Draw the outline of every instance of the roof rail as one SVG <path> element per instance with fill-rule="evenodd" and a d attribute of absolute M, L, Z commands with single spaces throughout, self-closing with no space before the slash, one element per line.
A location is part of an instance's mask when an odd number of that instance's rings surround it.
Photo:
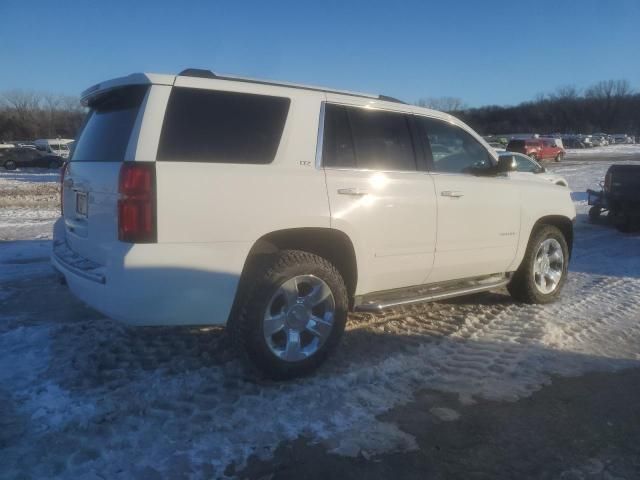
<path fill-rule="evenodd" d="M 218 75 L 210 70 L 194 68 L 187 68 L 179 73 L 178 76 L 183 76 L 205 78 L 234 81 L 266 85 L 281 86 L 291 88 L 302 89 L 306 90 L 340 94 L 364 98 L 368 98 L 397 103 L 407 104 L 405 102 L 389 96 L 383 95 L 375 95 L 328 88 L 305 85 L 292 83 L 263 80 L 225 75 Z"/>
<path fill-rule="evenodd" d="M 385 95 L 379 95 L 378 97 L 380 100 L 397 103 L 405 104 L 407 103 L 403 101 L 393 97 Z"/>
<path fill-rule="evenodd" d="M 197 77 L 204 78 L 218 78 L 218 76 L 210 70 L 194 68 L 188 68 L 178 73 L 179 76 Z"/>

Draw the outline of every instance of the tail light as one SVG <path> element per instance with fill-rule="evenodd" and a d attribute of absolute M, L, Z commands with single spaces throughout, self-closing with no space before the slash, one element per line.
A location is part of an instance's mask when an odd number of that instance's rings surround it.
<path fill-rule="evenodd" d="M 60 208 L 61 216 L 64 215 L 64 186 L 65 176 L 67 172 L 68 164 L 67 162 L 64 162 L 61 169 L 60 178 Z"/>
<path fill-rule="evenodd" d="M 147 162 L 124 162 L 120 170 L 119 181 L 118 220 L 118 237 L 121 241 L 133 243 L 153 243 L 157 241 L 156 215 L 156 192 L 155 163 Z"/>

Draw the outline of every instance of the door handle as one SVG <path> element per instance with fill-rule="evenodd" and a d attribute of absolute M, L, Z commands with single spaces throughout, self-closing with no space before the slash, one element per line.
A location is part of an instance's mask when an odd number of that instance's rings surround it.
<path fill-rule="evenodd" d="M 342 188 L 344 189 L 339 189 L 338 188 L 337 193 L 342 195 L 357 196 L 362 196 L 367 195 L 368 192 L 357 188 Z"/>
<path fill-rule="evenodd" d="M 464 196 L 464 193 L 459 191 L 441 191 L 441 196 L 455 198 L 459 198 Z"/>

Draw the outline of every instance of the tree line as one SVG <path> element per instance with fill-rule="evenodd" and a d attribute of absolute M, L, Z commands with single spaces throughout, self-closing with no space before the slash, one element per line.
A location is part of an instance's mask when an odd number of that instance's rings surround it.
<path fill-rule="evenodd" d="M 633 90 L 629 82 L 625 80 L 609 80 L 599 82 L 582 91 L 574 86 L 563 86 L 548 94 L 540 94 L 533 100 L 514 106 L 487 106 L 469 109 L 459 97 L 424 98 L 417 101 L 417 105 L 448 112 L 459 118 L 483 135 L 506 133 L 581 133 L 586 134 L 598 132 L 640 135 L 640 93 Z M 0 94 L 0 141 L 26 141 L 38 138 L 74 138 L 82 123 L 86 110 L 76 97 L 21 90 L 11 90 Z"/>
<path fill-rule="evenodd" d="M 609 80 L 599 82 L 582 91 L 574 86 L 563 86 L 548 94 L 540 94 L 534 100 L 525 102 L 515 106 L 487 106 L 476 108 L 467 108 L 461 99 L 453 97 L 420 99 L 416 104 L 448 112 L 462 120 L 483 135 L 506 133 L 578 133 L 587 134 L 599 132 L 612 133 L 624 133 L 632 135 L 640 135 L 640 93 L 633 90 L 629 82 L 625 80 Z"/>
<path fill-rule="evenodd" d="M 80 103 L 78 98 L 70 96 L 21 90 L 10 90 L 0 94 L 0 142 L 19 141 L 27 141 L 39 138 L 74 138 L 82 123 L 86 110 Z"/>

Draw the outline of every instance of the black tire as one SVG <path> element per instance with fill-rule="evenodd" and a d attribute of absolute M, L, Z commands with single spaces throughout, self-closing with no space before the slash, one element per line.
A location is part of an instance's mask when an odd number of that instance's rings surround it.
<path fill-rule="evenodd" d="M 529 156 L 532 160 L 537 161 L 538 159 L 537 155 L 536 153 L 533 153 L 529 154 Z"/>
<path fill-rule="evenodd" d="M 559 163 L 560 162 L 563 160 L 563 154 L 559 153 L 558 156 L 557 154 L 554 160 Z"/>
<path fill-rule="evenodd" d="M 7 170 L 15 170 L 16 168 L 16 164 L 14 161 L 10 160 L 9 160 L 4 163 L 4 168 Z"/>
<path fill-rule="evenodd" d="M 591 222 L 597 222 L 600 216 L 601 212 L 601 208 L 597 206 L 592 206 L 589 211 L 588 213 L 589 219 Z"/>
<path fill-rule="evenodd" d="M 51 169 L 55 169 L 60 168 L 60 162 L 54 160 L 50 162 L 49 163 L 48 168 Z"/>
<path fill-rule="evenodd" d="M 519 268 L 514 274 L 510 282 L 507 287 L 509 292 L 514 299 L 520 302 L 532 304 L 544 304 L 552 302 L 558 297 L 566 280 L 567 275 L 569 255 L 567 243 L 561 231 L 556 227 L 549 225 L 542 225 L 534 229 L 530 238 L 524 258 Z M 538 250 L 543 241 L 548 239 L 554 239 L 560 244 L 563 255 L 562 275 L 555 289 L 551 292 L 546 294 L 540 291 L 536 285 L 534 278 L 534 264 Z"/>
<path fill-rule="evenodd" d="M 250 278 L 244 279 L 241 283 L 237 305 L 230 319 L 228 328 L 234 348 L 239 355 L 263 375 L 275 380 L 289 379 L 307 374 L 319 367 L 339 342 L 345 328 L 349 306 L 346 288 L 342 277 L 334 266 L 324 258 L 307 252 L 292 250 L 285 250 L 265 256 L 256 263 L 249 271 Z M 291 361 L 284 360 L 275 354 L 270 348 L 263 333 L 263 320 L 270 301 L 282 284 L 294 277 L 303 275 L 312 275 L 324 281 L 331 291 L 335 306 L 333 318 L 333 325 L 327 338 L 314 354 L 301 360 Z"/>

